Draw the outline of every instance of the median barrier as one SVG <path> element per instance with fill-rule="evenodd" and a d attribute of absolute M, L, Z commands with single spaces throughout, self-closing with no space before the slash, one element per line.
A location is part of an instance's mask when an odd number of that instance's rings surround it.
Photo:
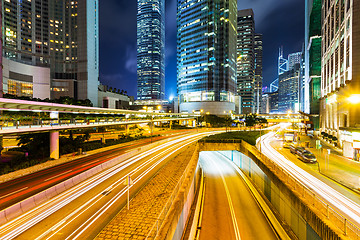
<path fill-rule="evenodd" d="M 3 212 L 2 210 L 0 213 L 0 225 L 2 225 L 6 223 L 7 221 L 5 214 L 4 210 Z"/>
<path fill-rule="evenodd" d="M 138 148 L 130 152 L 121 155 L 94 167 L 89 169 L 88 170 L 70 178 L 65 181 L 69 184 L 65 184 L 62 182 L 30 197 L 9 207 L 5 209 L 0 211 L 0 223 L 1 225 L 32 209 L 34 207 L 38 206 L 70 188 L 91 177 L 97 173 L 114 166 L 119 163 L 125 159 L 135 156 L 138 153 L 142 151 L 146 151 L 162 144 L 167 140 L 163 140 L 155 143 Z M 23 211 L 22 204 L 26 206 L 27 211 Z M 30 202 L 34 202 L 34 206 L 30 209 Z"/>
<path fill-rule="evenodd" d="M 19 216 L 23 213 L 21 208 L 21 204 L 16 204 L 4 210 L 6 218 L 9 222 L 10 219 L 13 219 Z"/>
<path fill-rule="evenodd" d="M 50 188 L 45 190 L 47 200 L 48 200 L 57 195 L 56 189 L 56 185 Z"/>
<path fill-rule="evenodd" d="M 22 212 L 26 212 L 30 210 L 36 206 L 35 203 L 34 198 L 30 198 L 26 199 L 27 200 L 21 202 L 21 206 Z"/>

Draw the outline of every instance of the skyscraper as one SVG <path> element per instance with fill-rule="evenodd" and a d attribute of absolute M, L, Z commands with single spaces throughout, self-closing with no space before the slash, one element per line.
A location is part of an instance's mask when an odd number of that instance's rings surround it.
<path fill-rule="evenodd" d="M 262 82 L 263 78 L 262 71 L 263 67 L 262 66 L 262 58 L 263 54 L 262 41 L 262 34 L 255 34 L 254 37 L 254 42 L 255 62 L 255 86 L 254 90 L 255 94 L 255 113 L 259 113 L 261 112 L 262 94 Z"/>
<path fill-rule="evenodd" d="M 301 63 L 302 53 L 303 52 L 294 52 L 296 53 L 292 53 L 288 55 L 288 70 L 293 69 L 296 64 L 300 64 Z"/>
<path fill-rule="evenodd" d="M 278 67 L 278 76 L 279 76 L 283 73 L 288 70 L 288 60 L 283 57 L 283 47 L 279 48 Z"/>
<path fill-rule="evenodd" d="M 4 92 L 16 95 L 40 98 L 57 98 L 61 96 L 68 96 L 80 99 L 89 99 L 96 105 L 98 101 L 97 96 L 97 88 L 99 71 L 98 6 L 98 0 L 75 1 L 67 0 L 36 0 L 30 1 L 13 0 L 4 2 L 2 7 L 4 35 L 3 39 L 4 73 L 3 80 Z"/>
<path fill-rule="evenodd" d="M 320 131 L 324 131 L 329 135 L 337 138 L 335 142 L 343 149 L 343 154 L 348 157 L 358 159 L 360 150 L 359 124 L 360 114 L 359 108 L 360 90 L 360 55 L 357 53 L 360 48 L 360 1 L 356 0 L 337 1 L 335 0 L 320 1 L 322 2 L 322 25 L 321 38 L 322 42 L 321 81 L 320 120 Z"/>
<path fill-rule="evenodd" d="M 234 98 L 236 81 L 236 26 L 237 0 L 210 0 L 206 1 L 184 0 L 177 0 L 177 78 L 178 92 L 181 112 L 188 112 L 197 111 L 212 114 L 223 115 L 235 110 Z"/>
<path fill-rule="evenodd" d="M 165 0 L 138 0 L 137 5 L 137 100 L 164 99 L 165 91 L 165 14 Z"/>
<path fill-rule="evenodd" d="M 298 111 L 299 103 L 299 82 L 300 68 L 300 64 L 296 64 L 293 68 L 287 71 L 286 71 L 279 76 L 279 80 L 278 97 L 279 101 L 278 106 L 278 111 L 281 113 L 285 113 L 289 111 L 293 112 L 293 113 Z"/>
<path fill-rule="evenodd" d="M 237 83 L 237 93 L 241 98 L 241 105 L 239 108 L 239 114 L 246 114 L 255 112 L 255 54 L 254 45 L 255 29 L 254 14 L 252 9 L 247 9 L 243 10 L 239 10 L 237 18 Z"/>
<path fill-rule="evenodd" d="M 322 40 L 321 33 L 321 9 L 322 7 L 321 0 L 306 0 L 305 3 L 305 58 L 305 100 L 304 105 L 305 107 L 304 112 L 312 114 L 317 116 L 320 112 L 321 82 L 321 44 Z M 311 117 L 315 127 L 318 128 L 319 126 L 319 117 Z"/>

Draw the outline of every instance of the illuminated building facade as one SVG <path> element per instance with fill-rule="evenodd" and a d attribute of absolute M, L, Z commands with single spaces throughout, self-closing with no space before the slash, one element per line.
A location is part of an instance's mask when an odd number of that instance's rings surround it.
<path fill-rule="evenodd" d="M 237 18 L 237 83 L 237 93 L 241 98 L 241 106 L 239 109 L 239 114 L 246 114 L 255 112 L 255 60 L 254 41 L 255 29 L 254 14 L 252 9 L 247 9 L 243 10 L 239 10 Z"/>
<path fill-rule="evenodd" d="M 164 99 L 165 91 L 165 0 L 138 0 L 137 3 L 137 99 L 141 100 L 160 99 Z"/>
<path fill-rule="evenodd" d="M 292 53 L 288 55 L 288 70 L 292 69 L 294 68 L 296 64 L 300 64 L 301 62 L 302 56 L 302 52 L 295 52 L 297 53 Z"/>
<path fill-rule="evenodd" d="M 343 149 L 343 154 L 347 157 L 359 159 L 360 139 L 359 129 L 360 109 L 359 99 L 360 89 L 360 55 L 357 54 L 360 47 L 360 1 L 356 0 L 337 1 L 335 0 L 326 0 L 322 2 L 322 39 L 321 84 L 320 119 L 320 130 L 326 133 L 333 138 L 334 142 Z"/>
<path fill-rule="evenodd" d="M 98 0 L 93 1 L 45 0 L 22 1 L 18 0 L 3 1 L 2 9 L 4 34 L 3 39 L 3 57 L 7 59 L 8 73 L 3 78 L 4 93 L 15 93 L 26 96 L 45 98 L 57 98 L 61 96 L 69 96 L 80 99 L 89 99 L 97 105 L 97 90 L 99 70 L 98 65 Z M 43 68 L 50 68 L 49 72 Z"/>
<path fill-rule="evenodd" d="M 306 0 L 305 3 L 305 66 L 304 80 L 305 82 L 304 107 L 304 112 L 312 114 L 310 118 L 314 125 L 315 129 L 319 129 L 320 98 L 321 98 L 321 65 L 322 54 L 321 50 L 322 38 L 322 29 L 321 18 L 322 0 Z"/>
<path fill-rule="evenodd" d="M 210 0 L 206 1 L 190 0 L 177 0 L 177 79 L 178 93 L 180 105 L 180 112 L 202 111 L 205 113 L 223 115 L 235 110 L 236 66 L 236 51 L 237 31 L 236 27 L 237 15 L 237 0 Z"/>
<path fill-rule="evenodd" d="M 299 111 L 299 84 L 300 68 L 300 64 L 296 64 L 293 68 L 287 71 L 286 71 L 279 76 L 279 80 L 278 97 L 279 101 L 278 106 L 278 112 L 281 113 L 286 113 L 290 110 L 293 114 L 294 113 Z"/>
<path fill-rule="evenodd" d="M 261 112 L 262 98 L 262 84 L 263 78 L 262 71 L 263 73 L 262 60 L 263 53 L 262 42 L 262 34 L 259 34 L 255 33 L 254 38 L 254 43 L 255 63 L 255 86 L 254 91 L 255 99 L 254 104 L 255 102 L 255 113 L 259 114 Z"/>

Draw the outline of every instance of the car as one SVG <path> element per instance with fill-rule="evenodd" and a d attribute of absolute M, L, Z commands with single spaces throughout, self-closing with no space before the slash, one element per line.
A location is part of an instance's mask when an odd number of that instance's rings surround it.
<path fill-rule="evenodd" d="M 317 162 L 316 157 L 314 154 L 307 150 L 305 150 L 300 154 L 299 155 L 300 160 L 301 160 L 306 163 L 315 163 Z"/>
<path fill-rule="evenodd" d="M 306 149 L 303 147 L 293 145 L 292 144 L 289 148 L 291 153 L 294 154 L 298 154 L 298 155 L 304 151 Z"/>

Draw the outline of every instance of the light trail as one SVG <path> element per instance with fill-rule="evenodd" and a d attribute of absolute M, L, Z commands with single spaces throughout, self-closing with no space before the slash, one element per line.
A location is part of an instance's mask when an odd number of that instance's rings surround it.
<path fill-rule="evenodd" d="M 223 174 L 220 166 L 211 157 L 207 158 L 217 167 L 215 168 L 219 170 L 218 171 L 222 179 L 222 180 L 225 190 L 228 202 L 234 229 L 236 240 L 241 240 L 240 232 L 236 218 L 235 212 L 231 197 L 230 192 L 227 185 Z M 214 154 L 218 156 L 218 158 L 220 158 L 224 157 L 216 152 Z"/>
<path fill-rule="evenodd" d="M 262 144 L 262 152 L 274 162 L 279 166 L 285 170 L 290 176 L 315 193 L 319 196 L 332 207 L 358 227 L 360 227 L 360 206 L 356 203 L 315 177 L 310 174 L 287 159 L 273 148 L 270 143 L 275 134 L 271 132 L 263 136 L 261 140 Z"/>
<path fill-rule="evenodd" d="M 138 155 L 128 159 L 113 167 L 98 174 L 55 197 L 26 213 L 5 224 L 0 227 L 0 239 L 11 239 L 20 235 L 46 218 L 82 195 L 86 193 L 106 180 L 133 164 L 157 152 L 161 152 L 147 160 L 139 166 L 130 172 L 131 175 L 139 171 L 157 158 L 169 152 L 166 157 L 170 156 L 173 152 L 178 150 L 190 143 L 195 141 L 205 135 L 210 133 L 197 133 L 199 134 L 190 135 L 183 137 L 178 137 L 174 140 L 166 142 L 163 144 Z M 57 232 L 68 225 L 67 221 L 72 218 L 72 221 L 94 205 L 104 197 L 106 197 L 101 193 L 100 193 L 67 216 L 49 230 L 40 235 L 41 239 L 58 228 Z M 86 229 L 126 192 L 123 188 L 113 199 L 113 200 L 98 211 L 87 221 Z M 166 158 L 164 156 L 134 180 L 136 183 Z M 109 186 L 104 191 L 110 191 L 120 185 L 124 180 L 126 176 L 125 176 Z M 76 230 L 77 232 L 84 224 Z M 96 217 L 93 217 L 97 214 L 101 214 Z M 53 233 L 49 238 L 55 235 Z M 94 220 L 89 223 L 90 219 Z M 82 230 L 78 235 L 82 233 Z"/>

